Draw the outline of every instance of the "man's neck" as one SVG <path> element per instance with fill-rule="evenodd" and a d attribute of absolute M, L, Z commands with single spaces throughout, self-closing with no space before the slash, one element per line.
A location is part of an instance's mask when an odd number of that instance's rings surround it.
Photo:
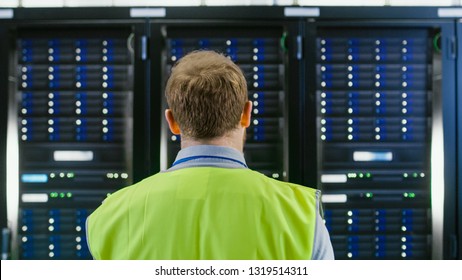
<path fill-rule="evenodd" d="M 226 135 L 214 138 L 208 139 L 194 139 L 187 137 L 182 136 L 181 143 L 181 148 L 183 149 L 191 146 L 204 145 L 208 145 L 223 146 L 233 148 L 243 153 L 243 146 L 244 130 L 240 131 L 239 129 L 234 131 L 230 132 Z"/>

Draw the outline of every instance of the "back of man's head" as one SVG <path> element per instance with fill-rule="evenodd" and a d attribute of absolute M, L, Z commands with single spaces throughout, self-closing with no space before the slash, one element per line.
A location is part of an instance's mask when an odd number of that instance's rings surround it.
<path fill-rule="evenodd" d="M 245 104 L 248 99 L 247 94 L 247 86 L 245 78 L 240 68 L 227 57 L 212 51 L 195 51 L 185 56 L 174 65 L 171 75 L 167 83 L 165 93 L 169 107 L 181 130 L 182 135 L 194 139 L 210 139 L 226 135 L 226 133 L 238 127 Z"/>

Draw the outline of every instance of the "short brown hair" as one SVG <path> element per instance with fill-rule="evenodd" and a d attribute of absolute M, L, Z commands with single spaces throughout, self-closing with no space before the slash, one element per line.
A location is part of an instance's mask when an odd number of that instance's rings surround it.
<path fill-rule="evenodd" d="M 195 51 L 185 56 L 174 65 L 169 79 L 167 83 L 165 93 L 168 105 L 184 136 L 190 137 L 194 139 L 208 139 L 221 136 L 238 127 L 245 104 L 248 99 L 246 80 L 240 68 L 228 58 L 213 51 Z"/>

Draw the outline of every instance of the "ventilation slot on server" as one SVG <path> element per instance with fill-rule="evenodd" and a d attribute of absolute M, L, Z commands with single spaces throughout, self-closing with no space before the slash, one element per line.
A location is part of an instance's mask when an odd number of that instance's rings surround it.
<path fill-rule="evenodd" d="M 316 93 L 317 111 L 318 182 L 322 189 L 326 224 L 330 233 L 337 259 L 431 259 L 430 153 L 433 82 L 433 57 L 431 41 L 433 35 L 429 29 L 318 29 L 317 46 L 317 89 Z"/>
<path fill-rule="evenodd" d="M 242 28 L 202 28 L 198 27 L 193 29 L 186 28 L 168 27 L 166 32 L 167 36 L 166 40 L 167 44 L 166 52 L 165 77 L 167 78 L 174 63 L 193 50 L 214 50 L 231 58 L 243 71 L 248 84 L 249 100 L 253 102 L 252 123 L 247 130 L 247 137 L 244 149 L 244 154 L 249 167 L 271 177 L 283 180 L 287 180 L 287 171 L 285 166 L 283 154 L 285 137 L 286 133 L 283 120 L 285 115 L 284 108 L 285 101 L 283 52 L 280 46 L 280 39 L 282 35 L 282 29 L 272 28 L 259 29 L 246 27 Z M 166 143 L 167 157 L 164 168 L 170 167 L 180 149 L 180 141 L 179 137 L 168 132 Z"/>
<path fill-rule="evenodd" d="M 106 196 L 117 189 L 131 183 L 132 179 L 131 163 L 132 151 L 132 89 L 133 57 L 127 46 L 130 30 L 105 30 L 100 28 L 96 31 L 86 30 L 24 30 L 19 33 L 17 65 L 18 79 L 16 99 L 18 103 L 19 167 L 19 195 L 18 230 L 19 259 L 91 259 L 85 236 L 85 222 L 88 215 L 99 206 Z"/>

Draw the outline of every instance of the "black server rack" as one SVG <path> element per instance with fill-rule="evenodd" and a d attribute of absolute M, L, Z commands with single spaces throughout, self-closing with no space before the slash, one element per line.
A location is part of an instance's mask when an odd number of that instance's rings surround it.
<path fill-rule="evenodd" d="M 457 37 L 458 39 L 457 44 L 458 48 L 457 67 L 457 121 L 458 140 L 457 145 L 458 160 L 457 167 L 458 165 L 457 174 L 458 178 L 457 199 L 457 215 L 458 222 L 457 235 L 456 241 L 458 244 L 458 259 L 462 259 L 462 193 L 462 110 L 461 112 L 462 104 L 462 20 L 459 20 L 457 27 Z"/>
<path fill-rule="evenodd" d="M 119 186 L 129 184 L 132 180 L 130 129 L 132 125 L 132 116 L 133 82 L 131 77 L 133 60 L 127 46 L 129 32 L 105 33 L 92 34 L 82 30 L 76 30 L 78 37 L 67 31 L 50 34 L 48 29 L 43 35 L 38 31 L 20 33 L 18 41 L 18 103 L 20 174 L 19 194 L 20 198 L 19 238 L 21 243 L 20 258 L 89 258 L 85 235 L 85 219 L 105 196 Z M 48 207 L 41 207 L 43 202 Z"/>
<path fill-rule="evenodd" d="M 11 52 L 15 59 L 10 68 L 17 81 L 11 95 L 15 106 L 11 109 L 16 110 L 19 159 L 17 237 L 18 259 L 91 259 L 86 243 L 85 226 L 86 217 L 112 192 L 133 182 L 133 101 L 134 97 L 133 82 L 134 63 L 133 34 L 129 25 L 116 28 L 91 28 L 83 26 L 53 27 L 31 27 L 19 28 L 16 32 L 16 51 Z"/>
<path fill-rule="evenodd" d="M 284 27 L 268 23 L 264 24 L 244 23 L 236 24 L 213 24 L 207 25 L 206 23 L 185 25 L 172 24 L 161 27 L 165 42 L 163 75 L 165 83 L 173 64 L 186 54 L 194 50 L 214 50 L 225 55 L 235 62 L 242 70 L 246 78 L 249 92 L 249 100 L 253 102 L 252 115 L 252 122 L 247 131 L 247 136 L 244 148 L 244 153 L 248 166 L 268 176 L 282 180 L 287 180 L 288 176 L 287 148 L 287 125 L 286 100 L 287 96 L 286 75 L 286 50 L 281 43 L 284 39 Z M 171 166 L 180 148 L 180 137 L 171 133 L 164 122 L 162 151 L 166 151 L 163 164 L 164 169 Z M 166 101 L 163 101 L 166 109 Z"/>
<path fill-rule="evenodd" d="M 443 239 L 447 242 L 450 237 L 442 234 L 445 226 L 451 228 L 453 209 L 448 209 L 448 196 L 443 207 L 443 199 L 435 200 L 438 193 L 452 194 L 454 188 L 453 175 L 444 173 L 455 166 L 451 156 L 454 138 L 453 130 L 455 108 L 451 108 L 454 101 L 454 73 L 455 66 L 451 43 L 454 38 L 453 25 L 449 22 L 441 22 L 431 25 L 424 21 L 407 24 L 392 21 L 363 23 L 351 21 L 340 24 L 325 20 L 312 27 L 309 36 L 312 41 L 312 60 L 310 73 L 316 77 L 309 92 L 313 99 L 306 106 L 316 113 L 308 114 L 316 134 L 307 137 L 307 146 L 316 145 L 316 162 L 310 162 L 305 167 L 315 168 L 317 186 L 323 190 L 324 218 L 329 231 L 337 259 L 421 259 L 442 258 Z M 442 217 L 445 210 L 447 215 L 444 226 Z M 445 163 L 445 170 L 440 166 Z"/>
<path fill-rule="evenodd" d="M 8 67 L 7 69 L 8 61 L 7 51 L 8 46 L 7 33 L 6 28 L 0 27 L 0 38 L 3 38 L 0 42 L 0 98 L 1 102 L 0 107 L 0 158 L 2 159 L 0 163 L 0 227 L 2 231 L 1 241 L 2 247 L 2 259 L 7 258 L 9 248 L 8 244 L 9 240 L 8 235 L 9 235 L 9 231 L 7 223 L 6 192 L 6 170 L 7 162 L 6 158 L 7 128 L 8 97 Z"/>

